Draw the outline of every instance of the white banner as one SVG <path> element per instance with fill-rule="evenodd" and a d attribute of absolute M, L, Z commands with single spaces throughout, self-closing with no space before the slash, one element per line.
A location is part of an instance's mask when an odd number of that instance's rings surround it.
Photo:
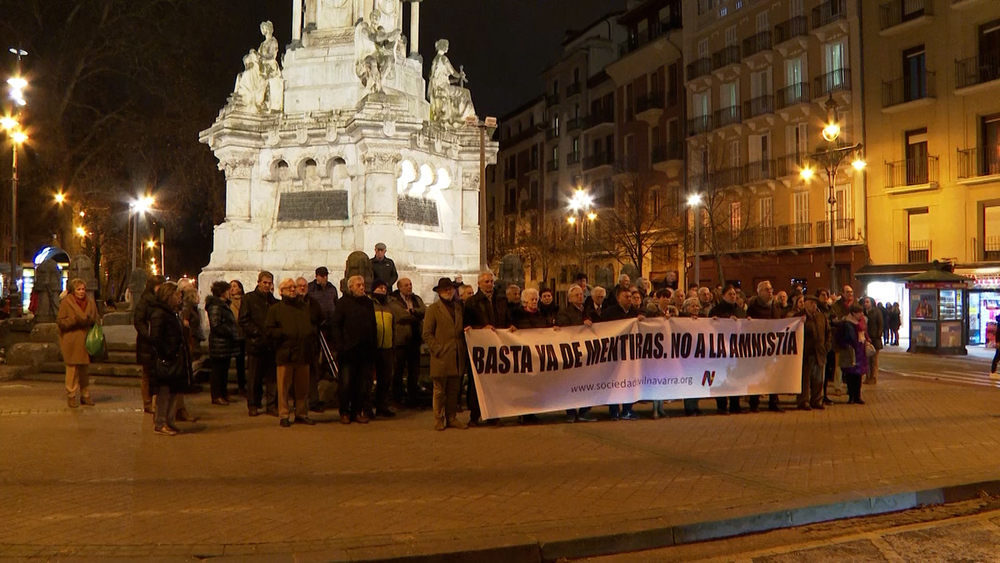
<path fill-rule="evenodd" d="M 803 323 L 802 317 L 775 320 L 659 318 L 614 321 L 585 326 L 523 330 L 472 330 L 465 335 L 482 413 L 485 419 L 644 400 L 664 400 L 778 393 L 795 395 L 801 391 Z"/>

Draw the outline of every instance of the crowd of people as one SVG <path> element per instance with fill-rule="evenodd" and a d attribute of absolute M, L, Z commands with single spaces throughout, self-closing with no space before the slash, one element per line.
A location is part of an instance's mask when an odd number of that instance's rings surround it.
<path fill-rule="evenodd" d="M 348 278 L 343 296 L 330 281 L 327 267 L 316 268 L 314 280 L 284 278 L 277 284 L 280 299 L 274 296 L 274 275 L 261 270 L 252 291 L 246 293 L 240 280 L 214 282 L 204 304 L 208 322 L 206 358 L 199 353 L 207 332 L 202 327 L 198 290 L 189 279 L 174 284 L 160 276 L 150 277 L 134 311 L 137 362 L 142 368 L 142 398 L 145 412 L 153 414 L 155 433 L 171 436 L 180 432 L 175 422 L 198 420 L 185 406 L 184 395 L 195 388 L 195 375 L 207 362 L 212 406 L 232 405 L 229 384 L 230 365 L 235 361 L 238 396 L 245 397 L 248 415 L 274 415 L 282 427 L 316 424 L 309 414 L 325 412 L 319 381 L 336 379 L 340 422 L 365 424 L 376 418 L 393 418 L 399 409 L 422 405 L 427 398 L 420 381 L 421 349 L 426 346 L 430 355 L 431 400 L 436 430 L 498 424 L 498 420 L 483 420 L 463 336 L 469 329 L 542 330 L 632 318 L 663 317 L 776 319 L 799 316 L 804 318 L 804 347 L 802 351 L 802 389 L 795 404 L 801 410 L 822 409 L 834 403 L 827 392 L 830 381 L 838 391 L 845 382 L 849 404 L 863 404 L 862 383 L 877 384 L 879 351 L 886 345 L 898 345 L 899 304 L 881 304 L 868 297 L 857 300 L 850 285 L 837 296 L 822 288 L 810 296 L 798 286 L 775 292 L 770 281 L 759 282 L 751 298 L 734 286 L 653 289 L 648 280 L 622 274 L 613 288 L 591 287 L 585 274 L 579 274 L 566 293 L 566 304 L 560 308 L 552 288 L 523 288 L 510 284 L 499 294 L 493 272 L 481 272 L 474 288 L 457 278 L 441 278 L 433 289 L 437 298 L 428 306 L 413 290 L 412 280 L 399 277 L 381 242 L 371 260 L 374 279 L 369 285 L 361 275 Z M 90 360 L 82 341 L 97 319 L 97 310 L 82 280 L 72 280 L 67 297 L 61 303 L 57 319 L 66 366 L 68 406 L 91 405 L 86 367 Z M 715 397 L 719 415 L 760 411 L 760 396 L 738 397 Z M 633 404 L 608 405 L 610 420 L 640 420 Z M 590 422 L 598 420 L 589 407 L 566 411 L 566 422 Z M 690 416 L 702 414 L 698 399 L 683 400 L 684 413 Z M 665 417 L 664 401 L 652 401 L 652 419 Z M 782 412 L 778 395 L 769 395 L 767 410 Z M 469 414 L 468 424 L 459 420 L 463 390 Z M 539 423 L 537 414 L 518 417 L 521 424 Z"/>

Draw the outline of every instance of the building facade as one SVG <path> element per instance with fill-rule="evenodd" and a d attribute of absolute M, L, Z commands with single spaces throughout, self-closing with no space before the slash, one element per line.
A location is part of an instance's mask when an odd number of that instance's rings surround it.
<path fill-rule="evenodd" d="M 866 57 L 864 70 L 868 179 L 869 244 L 872 264 L 860 274 L 867 291 L 881 300 L 901 303 L 904 332 L 921 320 L 910 317 L 910 295 L 901 279 L 927 269 L 934 260 L 953 263 L 956 273 L 972 276 L 975 285 L 967 292 L 958 291 L 941 300 L 937 315 L 965 326 L 962 336 L 970 344 L 995 344 L 997 314 L 1000 310 L 1000 3 L 989 0 L 898 0 L 865 4 L 863 38 L 865 51 L 879 55 Z"/>
<path fill-rule="evenodd" d="M 813 154 L 837 146 L 849 146 L 862 140 L 860 2 L 853 0 L 702 0 L 684 3 L 684 51 L 687 104 L 688 193 L 701 197 L 701 203 L 691 211 L 691 221 L 700 221 L 698 238 L 690 237 L 699 259 L 700 280 L 689 267 L 687 282 L 709 285 L 733 283 L 753 293 L 758 282 L 767 279 L 779 290 L 798 284 L 809 290 L 854 282 L 854 274 L 866 264 L 864 176 L 849 165 L 840 167 L 831 178 L 819 169 L 810 181 L 800 175 L 802 168 L 815 169 Z M 840 135 L 832 146 L 820 134 L 831 117 L 840 123 Z M 832 99 L 837 109 L 832 117 L 826 108 Z M 831 272 L 831 254 L 835 255 L 836 280 Z"/>

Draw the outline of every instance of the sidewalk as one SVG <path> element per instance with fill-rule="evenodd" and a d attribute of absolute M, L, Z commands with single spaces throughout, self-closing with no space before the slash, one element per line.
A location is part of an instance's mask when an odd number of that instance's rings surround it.
<path fill-rule="evenodd" d="M 204 395 L 192 401 L 202 419 L 177 438 L 155 437 L 149 417 L 139 413 L 137 388 L 95 388 L 96 408 L 66 409 L 59 384 L 14 381 L 0 388 L 0 557 L 147 557 L 274 556 L 353 560 L 463 553 L 475 561 L 504 561 L 591 555 L 732 534 L 838 516 L 899 508 L 975 494 L 978 488 L 938 490 L 943 487 L 1000 480 L 996 454 L 1000 440 L 1000 394 L 996 390 L 885 375 L 875 389 L 865 387 L 866 406 L 835 405 L 824 411 L 684 418 L 678 401 L 668 405 L 669 420 L 652 421 L 647 404 L 636 407 L 645 420 L 566 425 L 559 414 L 546 415 L 547 424 L 433 432 L 430 412 L 406 411 L 392 421 L 345 427 L 335 422 L 335 412 L 317 416 L 320 426 L 281 429 L 272 417 L 248 418 L 242 406 L 212 407 Z M 882 369 L 895 372 L 907 357 L 887 352 Z M 922 364 L 952 360 L 928 358 Z"/>

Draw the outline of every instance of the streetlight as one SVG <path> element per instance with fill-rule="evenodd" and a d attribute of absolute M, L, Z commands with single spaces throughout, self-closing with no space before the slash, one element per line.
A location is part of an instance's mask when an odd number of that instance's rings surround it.
<path fill-rule="evenodd" d="M 867 164 L 862 157 L 862 144 L 858 143 L 854 145 L 839 147 L 835 145 L 841 133 L 841 127 L 838 115 L 838 105 L 831 94 L 825 105 L 828 117 L 827 122 L 822 131 L 822 136 L 828 144 L 827 148 L 811 155 L 811 160 L 825 169 L 827 174 L 829 193 L 828 202 L 830 206 L 829 218 L 830 228 L 830 250 L 831 254 L 830 271 L 830 285 L 831 293 L 836 292 L 837 288 L 837 278 L 835 244 L 836 226 L 836 202 L 835 181 L 842 165 L 850 159 L 851 165 L 856 171 L 863 171 Z M 800 177 L 807 182 L 814 176 L 814 169 L 806 165 L 800 172 Z"/>
<path fill-rule="evenodd" d="M 66 202 L 66 195 L 62 192 L 58 192 L 54 195 L 54 199 L 55 203 L 61 206 L 62 205 Z"/>
<path fill-rule="evenodd" d="M 129 219 L 131 230 L 131 242 L 130 246 L 131 262 L 131 270 L 135 270 L 137 263 L 137 250 L 139 246 L 137 216 L 144 215 L 151 210 L 156 201 L 152 196 L 147 195 L 134 200 L 129 206 Z"/>
<path fill-rule="evenodd" d="M 12 143 L 11 216 L 10 278 L 12 283 L 7 294 L 15 294 L 18 290 L 17 279 L 21 277 L 17 272 L 18 264 L 17 223 L 17 198 L 18 184 L 17 161 L 18 147 L 28 141 L 28 136 L 22 129 L 15 116 L 5 116 L 0 122 L 0 125 L 7 131 Z M 14 104 L 15 112 L 26 104 L 24 93 L 28 85 L 27 81 L 21 77 L 21 58 L 28 55 L 27 51 L 17 47 L 12 47 L 7 50 L 16 57 L 16 74 L 7 80 L 10 90 L 10 97 Z M 15 307 L 11 304 L 11 315 L 19 316 L 22 306 Z"/>
<path fill-rule="evenodd" d="M 487 243 L 487 238 L 485 230 L 487 222 L 486 211 L 486 144 L 487 136 L 492 137 L 498 125 L 497 119 L 493 117 L 487 117 L 482 122 L 475 116 L 468 116 L 465 121 L 466 125 L 480 129 L 480 178 L 479 211 L 480 244 L 481 266 L 483 271 L 488 270 Z M 464 216 L 464 208 L 461 216 Z M 464 198 L 462 200 L 464 206 Z"/>
<path fill-rule="evenodd" d="M 77 235 L 81 237 L 82 238 L 86 237 L 88 233 L 87 233 L 86 229 L 82 226 L 77 226 L 75 230 Z"/>
<path fill-rule="evenodd" d="M 568 209 L 571 213 L 567 218 L 567 222 L 575 227 L 575 231 L 574 244 L 586 238 L 587 227 L 587 223 L 582 220 L 585 216 L 591 225 L 596 220 L 597 215 L 592 209 L 595 200 L 591 194 L 581 187 L 577 187 L 574 192 L 568 203 Z M 587 270 L 586 249 L 581 253 L 583 256 L 583 271 Z M 576 226 L 579 221 L 580 227 Z"/>
<path fill-rule="evenodd" d="M 700 283 L 700 225 L 701 221 L 700 212 L 700 207 L 702 203 L 702 195 L 699 193 L 694 193 L 688 196 L 687 202 L 688 206 L 692 208 L 694 216 L 695 229 L 694 242 L 694 282 L 696 286 Z"/>

